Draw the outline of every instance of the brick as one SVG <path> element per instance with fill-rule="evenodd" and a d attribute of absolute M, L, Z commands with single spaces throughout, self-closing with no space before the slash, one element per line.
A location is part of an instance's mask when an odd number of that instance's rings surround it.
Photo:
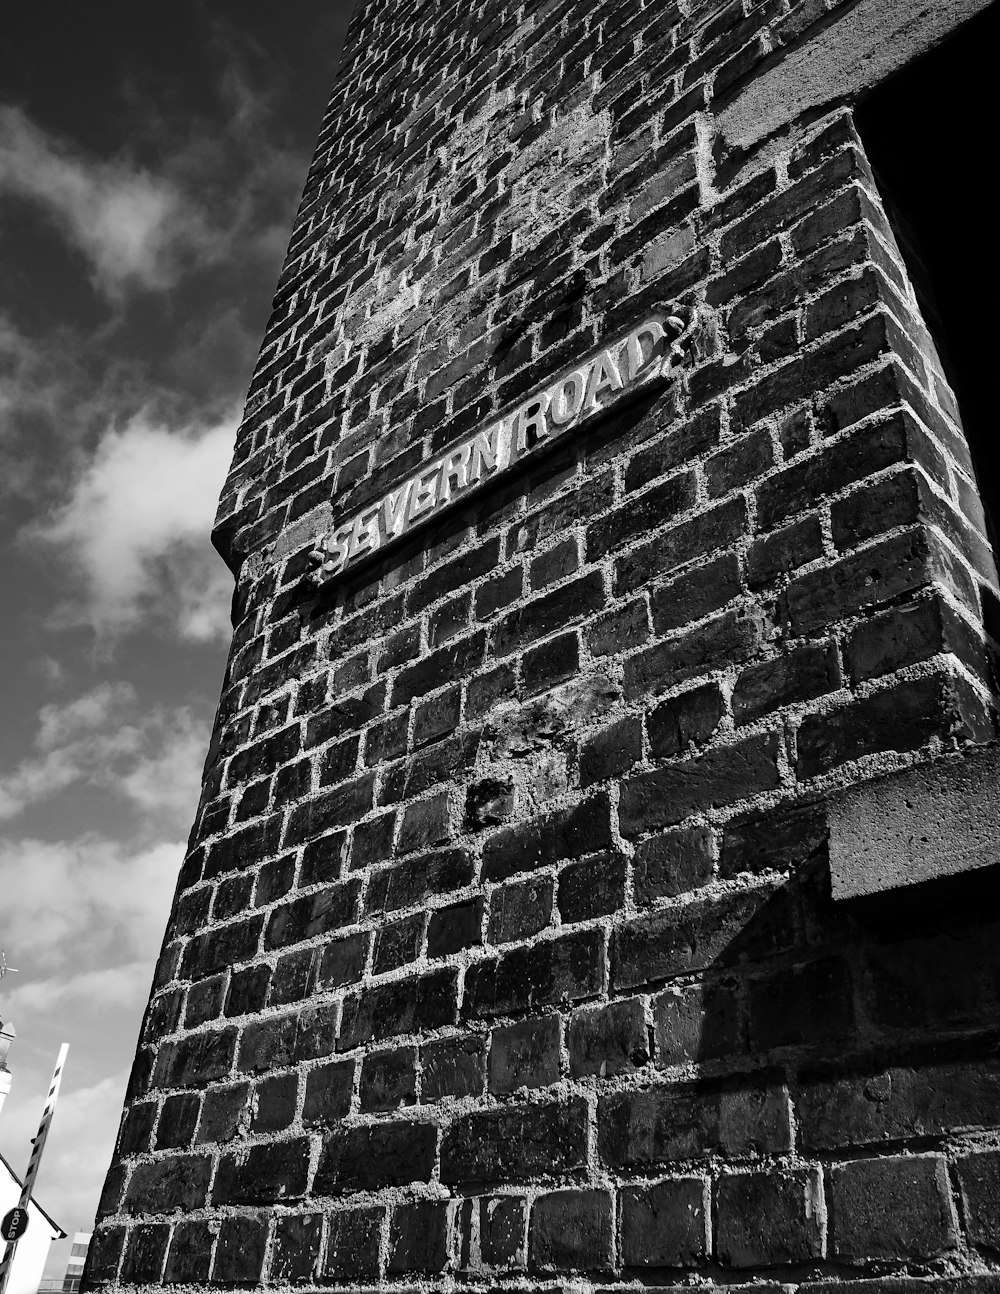
<path fill-rule="evenodd" d="M 787 872 L 826 852 L 827 831 L 826 816 L 821 806 L 807 805 L 800 808 L 784 807 L 755 814 L 745 819 L 733 819 L 724 829 L 719 861 L 719 877 L 729 878 L 744 872 L 759 874 L 768 870 Z"/>
<path fill-rule="evenodd" d="M 284 832 L 284 847 L 289 848 L 359 820 L 373 807 L 374 774 L 367 775 L 317 796 L 295 807 L 292 811 Z"/>
<path fill-rule="evenodd" d="M 298 1078 L 295 1073 L 272 1076 L 256 1085 L 253 1098 L 255 1106 L 250 1131 L 255 1134 L 282 1131 L 291 1125 L 296 1112 L 298 1089 Z"/>
<path fill-rule="evenodd" d="M 808 1150 L 842 1149 L 939 1136 L 955 1126 L 987 1128 L 997 1127 L 1000 1096 L 1000 1070 L 992 1058 L 912 1067 L 900 1065 L 882 1069 L 864 1068 L 860 1073 L 848 1075 L 817 1073 L 805 1076 L 794 1093 L 801 1143 Z"/>
<path fill-rule="evenodd" d="M 551 639 L 525 652 L 521 662 L 522 686 L 524 694 L 529 696 L 549 689 L 579 672 L 579 640 L 576 634 L 571 632 Z"/>
<path fill-rule="evenodd" d="M 390 1216 L 387 1273 L 415 1272 L 433 1274 L 443 1271 L 448 1261 L 449 1204 L 442 1201 L 419 1201 L 398 1205 L 393 1208 Z"/>
<path fill-rule="evenodd" d="M 411 805 L 404 810 L 396 846 L 398 853 L 403 854 L 428 847 L 446 841 L 450 835 L 449 808 L 449 795 L 447 791 Z"/>
<path fill-rule="evenodd" d="M 221 1220 L 217 1245 L 212 1270 L 212 1281 L 221 1284 L 238 1284 L 253 1285 L 261 1280 L 266 1252 L 268 1225 L 267 1219 L 260 1220 L 248 1217 L 230 1216 Z"/>
<path fill-rule="evenodd" d="M 203 1283 L 208 1281 L 216 1230 L 210 1222 L 182 1222 L 175 1226 L 172 1234 L 163 1276 L 164 1283 L 171 1284 Z"/>
<path fill-rule="evenodd" d="M 125 1213 L 160 1214 L 181 1211 L 186 1212 L 206 1206 L 212 1163 L 210 1156 L 175 1155 L 136 1165 L 131 1175 L 123 1204 Z"/>
<path fill-rule="evenodd" d="M 769 660 L 756 663 L 741 671 L 737 678 L 732 696 L 734 722 L 739 726 L 781 707 L 810 700 L 839 688 L 842 683 L 836 649 L 830 644 L 810 644 Z"/>
<path fill-rule="evenodd" d="M 484 846 L 482 875 L 484 880 L 503 880 L 519 872 L 567 858 L 573 858 L 611 846 L 610 806 L 606 794 L 597 794 L 568 809 L 557 811 L 529 822 L 506 828 L 492 836 Z"/>
<path fill-rule="evenodd" d="M 354 1191 L 365 1191 L 429 1181 L 434 1167 L 437 1144 L 437 1128 L 428 1122 L 398 1121 L 338 1128 L 325 1138 L 313 1185 L 314 1192 L 323 1195 Z"/>
<path fill-rule="evenodd" d="M 667 581 L 655 589 L 651 596 L 654 629 L 660 636 L 682 628 L 723 608 L 740 595 L 741 585 L 738 560 L 735 553 L 728 553 L 677 577 Z"/>
<path fill-rule="evenodd" d="M 945 1160 L 939 1155 L 892 1156 L 876 1160 L 859 1160 L 831 1169 L 832 1254 L 851 1260 L 905 1260 L 926 1259 L 946 1252 L 956 1244 L 955 1223 Z"/>
<path fill-rule="evenodd" d="M 216 1142 L 223 1144 L 237 1135 L 245 1115 L 250 1093 L 250 1086 L 246 1082 L 222 1087 L 213 1088 L 207 1091 L 204 1098 L 197 1136 L 197 1144 Z"/>
<path fill-rule="evenodd" d="M 484 1064 L 485 1042 L 481 1036 L 473 1035 L 426 1044 L 421 1048 L 422 1080 L 421 1092 L 423 1101 L 433 1101 L 448 1097 L 481 1096 L 484 1088 Z"/>
<path fill-rule="evenodd" d="M 295 1199 L 305 1195 L 309 1169 L 309 1140 L 301 1137 L 253 1145 L 243 1154 L 226 1154 L 220 1160 L 212 1191 L 212 1203 L 217 1204 L 264 1204 Z"/>
<path fill-rule="evenodd" d="M 317 990 L 343 986 L 360 981 L 367 959 L 369 936 L 366 932 L 341 938 L 331 939 L 325 943 L 316 979 Z"/>
<path fill-rule="evenodd" d="M 560 1073 L 561 1026 L 559 1016 L 544 1016 L 493 1029 L 490 1044 L 488 1070 L 490 1092 L 495 1095 L 509 1094 L 522 1087 L 534 1088 L 547 1086 L 558 1081 Z"/>
<path fill-rule="evenodd" d="M 415 1103 L 416 1097 L 416 1049 L 412 1047 L 402 1047 L 389 1052 L 371 1053 L 363 1058 L 359 1089 L 360 1107 L 362 1111 L 384 1111 Z"/>
<path fill-rule="evenodd" d="M 369 882 L 365 905 L 366 915 L 384 912 L 393 912 L 422 904 L 429 898 L 463 888 L 472 882 L 474 874 L 474 866 L 467 852 L 461 849 L 451 849 L 406 859 L 389 868 L 374 873 Z"/>
<path fill-rule="evenodd" d="M 581 787 L 585 788 L 626 772 L 642 758 L 642 722 L 636 717 L 627 717 L 599 731 L 581 746 L 579 757 Z"/>
<path fill-rule="evenodd" d="M 650 711 L 647 721 L 651 755 L 658 758 L 665 758 L 682 753 L 693 745 L 702 745 L 712 738 L 726 712 L 726 705 L 718 684 L 710 683 L 672 696 Z"/>
<path fill-rule="evenodd" d="M 585 617 L 603 609 L 605 602 L 602 579 L 599 572 L 594 572 L 559 587 L 525 604 L 516 610 L 507 614 L 493 629 L 491 638 L 494 653 L 499 657 L 507 655 L 558 629 L 563 629 Z"/>
<path fill-rule="evenodd" d="M 591 655 L 597 658 L 626 651 L 645 643 L 649 636 L 648 613 L 644 599 L 636 599 L 605 615 L 592 622 L 585 632 L 586 642 Z"/>
<path fill-rule="evenodd" d="M 339 930 L 354 923 L 358 918 L 361 883 L 359 879 L 353 879 L 334 885 L 330 885 L 317 892 L 306 895 L 274 908 L 268 918 L 263 940 L 265 951 L 281 948 Z"/>
<path fill-rule="evenodd" d="M 686 472 L 670 478 L 640 494 L 635 494 L 621 507 L 592 522 L 587 526 L 586 537 L 587 561 L 594 562 L 640 535 L 646 534 L 690 509 L 695 503 L 695 481 L 693 472 Z"/>
<path fill-rule="evenodd" d="M 713 878 L 712 831 L 702 827 L 663 832 L 644 841 L 636 847 L 633 857 L 633 888 L 635 901 L 638 907 L 646 906 L 658 899 L 688 893 L 706 884 Z"/>
<path fill-rule="evenodd" d="M 963 1156 L 956 1161 L 956 1170 L 960 1189 L 967 1232 L 971 1243 L 996 1251 L 1000 1246 L 1000 1151 L 987 1149 L 981 1152 Z"/>
<path fill-rule="evenodd" d="M 733 803 L 761 792 L 774 789 L 778 784 L 778 738 L 772 734 L 762 734 L 653 771 L 628 778 L 622 782 L 619 814 L 622 836 L 633 837 L 658 827 L 678 824 L 692 814 Z"/>
<path fill-rule="evenodd" d="M 746 504 L 742 497 L 735 497 L 691 518 L 668 527 L 649 541 L 634 548 L 615 562 L 614 589 L 616 596 L 628 594 L 649 583 L 670 575 L 686 563 L 709 556 L 718 551 L 734 547 L 746 530 Z"/>
<path fill-rule="evenodd" d="M 617 988 L 628 988 L 673 978 L 715 965 L 730 963 L 745 955 L 759 958 L 792 946 L 797 934 L 786 896 L 771 886 L 762 886 L 752 890 L 733 891 L 664 910 L 625 923 L 614 930 L 611 949 L 612 984 Z"/>
<path fill-rule="evenodd" d="M 337 1041 L 337 1049 L 343 1051 L 373 1040 L 379 1040 L 454 1023 L 457 1015 L 457 983 L 455 970 L 446 969 L 416 978 L 395 981 L 365 989 L 344 1001 L 341 1031 Z"/>
<path fill-rule="evenodd" d="M 603 931 L 585 929 L 528 946 L 513 949 L 497 958 L 477 962 L 467 971 L 463 1012 L 469 1018 L 488 1018 L 498 1015 L 507 1015 L 565 1001 L 579 1001 L 596 995 L 603 990 L 605 978 Z"/>
<path fill-rule="evenodd" d="M 593 1073 L 602 1077 L 636 1072 L 649 1061 L 649 1045 L 643 1005 L 641 999 L 626 999 L 598 1009 L 578 1011 L 571 1015 L 567 1030 L 567 1045 L 571 1075 L 576 1079 Z"/>
<path fill-rule="evenodd" d="M 463 1210 L 463 1241 L 460 1265 L 463 1270 L 476 1270 L 480 1266 L 496 1269 L 523 1268 L 527 1221 L 527 1207 L 524 1198 L 507 1195 L 497 1196 L 485 1196 L 467 1202 Z M 473 1246 L 473 1234 L 478 1241 L 478 1263 Z"/>
<path fill-rule="evenodd" d="M 619 1209 L 621 1218 L 621 1261 L 626 1268 L 667 1267 L 677 1268 L 697 1266 L 706 1260 L 708 1249 L 707 1225 L 709 1216 L 707 1182 L 698 1176 L 662 1180 L 649 1186 L 621 1190 Z"/>
<path fill-rule="evenodd" d="M 884 751 L 906 751 L 920 747 L 937 735 L 974 732 L 976 717 L 968 712 L 966 699 L 948 677 L 930 676 L 901 683 L 824 714 L 806 717 L 799 728 L 796 772 L 800 780 L 811 778 L 849 761 Z"/>
<path fill-rule="evenodd" d="M 854 1016 L 851 982 L 846 963 L 834 956 L 752 982 L 749 989 L 750 1023 L 751 1040 L 755 1051 L 790 1045 L 814 1044 L 849 1037 L 853 1030 Z"/>
<path fill-rule="evenodd" d="M 564 923 L 572 923 L 610 914 L 622 908 L 625 904 L 626 860 L 620 853 L 601 853 L 590 859 L 564 867 L 558 876 L 557 904 Z"/>
<path fill-rule="evenodd" d="M 489 943 L 500 944 L 525 938 L 539 932 L 552 922 L 554 883 L 550 876 L 543 876 L 500 887 L 494 890 L 491 897 L 488 935 Z"/>
<path fill-rule="evenodd" d="M 529 1242 L 529 1261 L 532 1267 L 541 1271 L 565 1270 L 608 1271 L 612 1266 L 613 1226 L 610 1195 L 603 1191 L 565 1190 L 541 1195 L 536 1199 L 532 1212 Z"/>
<path fill-rule="evenodd" d="M 304 1126 L 318 1125 L 322 1126 L 331 1124 L 345 1117 L 350 1112 L 354 1083 L 354 1061 L 328 1063 L 311 1069 L 307 1075 L 302 1117 Z"/>
<path fill-rule="evenodd" d="M 719 1178 L 716 1188 L 716 1206 L 718 1217 L 715 1243 L 720 1262 L 738 1268 L 765 1267 L 803 1262 L 822 1257 L 824 1248 L 823 1223 L 824 1208 L 822 1178 L 815 1167 L 795 1170 L 726 1174 Z"/>
<path fill-rule="evenodd" d="M 170 1232 L 169 1224 L 139 1224 L 129 1233 L 121 1266 L 121 1281 L 138 1284 L 158 1284 L 163 1268 Z"/>
<path fill-rule="evenodd" d="M 779 1084 L 762 1076 L 747 1085 L 718 1088 L 687 1088 L 679 1085 L 608 1095 L 598 1101 L 598 1145 L 601 1158 L 609 1167 L 643 1169 L 647 1166 L 720 1154 L 724 1156 L 786 1153 L 791 1147 L 789 1100 Z"/>
<path fill-rule="evenodd" d="M 585 1102 L 576 1100 L 565 1103 L 552 1102 L 465 1113 L 458 1116 L 445 1131 L 442 1138 L 440 1176 L 444 1183 L 530 1180 L 539 1174 L 564 1173 L 584 1166 L 587 1153 L 587 1107 Z"/>
<path fill-rule="evenodd" d="M 321 1276 L 336 1281 L 376 1281 L 380 1274 L 380 1245 L 385 1216 L 385 1209 L 375 1208 L 339 1209 L 327 1215 L 327 1238 L 321 1266 Z"/>
<path fill-rule="evenodd" d="M 464 903 L 453 905 L 433 911 L 430 916 L 427 939 L 427 956 L 431 959 L 452 954 L 480 944 L 482 940 L 483 899 L 479 898 Z"/>
<path fill-rule="evenodd" d="M 463 676 L 482 663 L 487 635 L 481 631 L 459 639 L 435 651 L 415 664 L 399 672 L 392 684 L 391 703 L 393 707 L 406 704 L 416 698 L 421 697 L 440 686 L 442 682 Z"/>
<path fill-rule="evenodd" d="M 372 974 L 378 975 L 414 962 L 420 956 L 426 919 L 425 913 L 419 913 L 394 922 L 386 922 L 377 929 L 374 936 L 372 960 Z"/>
<path fill-rule="evenodd" d="M 751 543 L 746 559 L 746 577 L 750 588 L 760 588 L 781 576 L 790 573 L 822 556 L 823 542 L 819 518 L 815 516 L 802 519 Z"/>
<path fill-rule="evenodd" d="M 269 1272 L 270 1279 L 276 1282 L 289 1283 L 314 1280 L 319 1262 L 323 1219 L 321 1214 L 281 1216 L 276 1220 Z"/>
<path fill-rule="evenodd" d="M 672 988 L 654 999 L 657 1064 L 664 1066 L 706 1061 L 743 1053 L 747 1050 L 745 1016 L 739 980 L 727 977 L 706 982 Z"/>

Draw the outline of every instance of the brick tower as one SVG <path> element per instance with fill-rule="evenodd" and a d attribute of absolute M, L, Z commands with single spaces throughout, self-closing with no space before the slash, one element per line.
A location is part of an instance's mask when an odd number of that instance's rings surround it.
<path fill-rule="evenodd" d="M 994 360 L 967 316 L 981 282 L 962 268 L 974 233 L 942 226 L 984 169 L 954 106 L 990 89 L 997 25 L 979 0 L 464 0 L 363 0 L 356 12 L 266 330 L 214 536 L 236 579 L 233 644 L 196 822 L 160 958 L 88 1265 L 89 1286 L 513 1289 L 734 1286 L 812 1294 L 1000 1290 L 1000 944 L 995 902 L 998 805 L 993 650 L 998 614 L 987 470 Z"/>

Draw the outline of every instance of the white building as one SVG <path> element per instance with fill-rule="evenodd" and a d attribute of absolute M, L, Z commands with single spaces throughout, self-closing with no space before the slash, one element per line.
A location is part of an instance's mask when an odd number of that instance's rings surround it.
<path fill-rule="evenodd" d="M 7 1294 L 36 1294 L 52 1240 L 66 1238 L 66 1234 L 32 1198 L 28 1207 L 28 1227 L 18 1243 L 7 1287 Z M 0 1217 L 17 1205 L 23 1184 L 0 1153 Z"/>

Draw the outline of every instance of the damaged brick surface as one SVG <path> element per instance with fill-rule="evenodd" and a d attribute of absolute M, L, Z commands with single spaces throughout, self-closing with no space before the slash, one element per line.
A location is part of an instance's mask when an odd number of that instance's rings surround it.
<path fill-rule="evenodd" d="M 88 1285 L 442 1290 L 674 1288 L 977 1294 L 998 1289 L 1000 926 L 988 904 L 870 923 L 830 898 L 826 803 L 847 786 L 995 740 L 995 574 L 957 411 L 847 105 L 815 102 L 758 145 L 732 148 L 719 124 L 746 89 L 865 5 L 594 0 L 430 5 L 360 0 L 298 212 L 218 515 L 215 540 L 236 576 L 233 645 L 204 778 L 88 1262 Z M 318 590 L 305 579 L 316 539 L 506 408 L 666 302 L 699 320 L 689 364 L 670 382 L 617 405 L 379 558 Z"/>

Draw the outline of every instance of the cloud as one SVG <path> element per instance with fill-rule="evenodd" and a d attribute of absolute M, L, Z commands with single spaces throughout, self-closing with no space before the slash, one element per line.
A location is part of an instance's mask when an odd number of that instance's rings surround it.
<path fill-rule="evenodd" d="M 138 414 L 121 430 L 109 431 L 72 485 L 68 500 L 24 533 L 25 540 L 52 548 L 78 591 L 63 601 L 56 618 L 66 624 L 88 624 L 104 642 L 153 621 L 166 625 L 180 638 L 196 641 L 228 638 L 231 576 L 209 545 L 209 536 L 217 502 L 231 458 L 237 420 L 235 414 L 212 426 L 171 429 Z"/>
<path fill-rule="evenodd" d="M 96 284 L 109 296 L 117 298 L 128 285 L 158 290 L 171 286 L 190 262 L 218 256 L 217 239 L 196 207 L 172 181 L 121 159 L 109 161 L 88 157 L 68 143 L 42 130 L 18 107 L 0 106 L 0 191 L 32 201 L 41 208 L 88 261 Z"/>
<path fill-rule="evenodd" d="M 0 775 L 0 819 L 11 819 L 30 805 L 53 798 L 77 783 L 112 792 L 138 809 L 147 828 L 154 823 L 185 826 L 197 801 L 200 768 L 208 740 L 207 724 L 196 719 L 187 708 L 156 707 L 140 709 L 133 687 L 125 682 L 103 683 L 67 704 L 47 704 L 40 709 L 34 755 L 23 760 L 14 771 Z"/>
<path fill-rule="evenodd" d="M 0 841 L 0 873 L 4 878 L 4 943 L 9 958 L 21 971 L 17 987 L 7 992 L 11 1017 L 16 1018 L 19 994 L 27 991 L 28 981 L 47 971 L 119 967 L 142 958 L 149 967 L 162 938 L 185 845 L 179 840 L 161 841 L 142 847 L 90 834 L 74 840 L 53 842 L 29 838 Z M 148 980 L 138 986 L 141 992 L 148 990 Z"/>

